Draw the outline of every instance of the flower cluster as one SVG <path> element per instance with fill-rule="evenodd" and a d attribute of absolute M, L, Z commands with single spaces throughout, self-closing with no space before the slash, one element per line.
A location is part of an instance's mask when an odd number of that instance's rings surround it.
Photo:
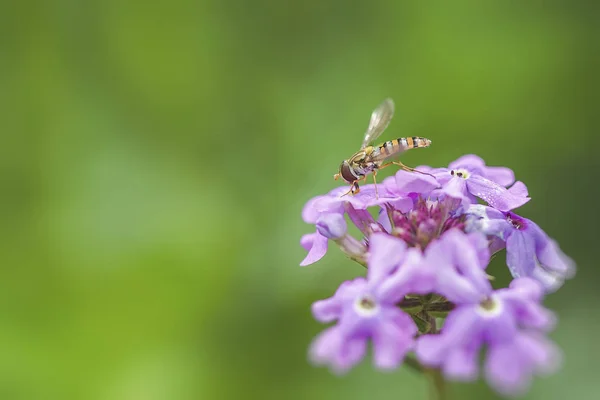
<path fill-rule="evenodd" d="M 426 367 L 437 369 L 449 380 L 475 380 L 478 376 L 481 349 L 487 349 L 483 369 L 487 382 L 500 393 L 510 395 L 524 392 L 533 374 L 553 372 L 559 364 L 560 352 L 544 335 L 554 327 L 555 316 L 541 304 L 544 294 L 557 290 L 574 272 L 574 264 L 535 223 L 511 211 L 530 200 L 526 186 L 515 180 L 513 172 L 507 168 L 486 166 L 482 159 L 468 154 L 451 163 L 448 168 L 417 167 L 417 172 L 399 171 L 376 186 L 365 184 L 355 196 L 340 196 L 347 191 L 346 187 L 336 188 L 326 195 L 313 198 L 304 207 L 303 220 L 316 226 L 316 231 L 303 237 L 300 244 L 309 252 L 300 265 L 310 265 L 326 255 L 329 242 L 335 242 L 350 258 L 367 267 L 366 276 L 342 283 L 333 297 L 313 303 L 312 311 L 317 321 L 334 324 L 319 335 L 310 346 L 310 357 L 315 363 L 329 365 L 335 372 L 345 372 L 363 359 L 370 341 L 375 367 L 388 370 L 397 368 L 409 357 Z M 506 248 L 506 262 L 514 279 L 508 288 L 493 289 L 487 269 L 492 254 Z M 359 240 L 348 233 L 347 221 L 351 221 L 362 233 Z"/>

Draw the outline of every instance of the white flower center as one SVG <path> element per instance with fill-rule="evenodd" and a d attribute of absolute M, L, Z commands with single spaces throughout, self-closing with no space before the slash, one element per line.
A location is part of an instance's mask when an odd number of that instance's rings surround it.
<path fill-rule="evenodd" d="M 477 308 L 478 313 L 484 317 L 489 317 L 487 318 L 495 317 L 501 314 L 504 307 L 502 302 L 494 295 L 487 298 L 480 303 L 478 309 Z"/>
<path fill-rule="evenodd" d="M 368 294 L 367 294 L 357 297 L 354 304 L 354 308 L 357 314 L 364 317 L 369 317 L 374 315 L 378 313 L 379 307 L 374 297 Z"/>
<path fill-rule="evenodd" d="M 467 170 L 463 169 L 453 169 L 455 170 L 451 170 L 450 173 L 452 176 L 456 176 L 460 178 L 467 179 L 470 177 L 470 173 Z"/>

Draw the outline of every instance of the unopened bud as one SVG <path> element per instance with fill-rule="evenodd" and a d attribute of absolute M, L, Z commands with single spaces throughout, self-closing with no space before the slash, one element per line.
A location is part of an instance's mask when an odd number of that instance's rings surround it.
<path fill-rule="evenodd" d="M 346 234 L 347 230 L 347 225 L 343 215 L 339 214 L 326 214 L 319 217 L 316 223 L 316 228 L 319 233 L 329 239 L 336 240 L 342 238 Z"/>

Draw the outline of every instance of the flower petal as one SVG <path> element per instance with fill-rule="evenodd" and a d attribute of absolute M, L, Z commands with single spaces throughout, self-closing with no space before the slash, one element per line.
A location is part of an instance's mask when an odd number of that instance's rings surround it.
<path fill-rule="evenodd" d="M 507 264 L 512 275 L 515 278 L 531 276 L 533 271 L 536 267 L 534 247 L 534 242 L 532 237 L 524 231 L 514 229 L 506 241 L 507 257 Z"/>
<path fill-rule="evenodd" d="M 433 176 L 422 173 L 414 172 L 409 172 L 404 170 L 400 170 L 395 174 L 396 188 L 399 192 L 408 194 L 409 193 L 416 193 L 425 194 L 440 186 L 437 180 Z"/>
<path fill-rule="evenodd" d="M 467 219 L 466 228 L 467 232 L 481 232 L 487 235 L 493 235 L 502 238 L 505 231 L 512 231 L 512 226 L 507 221 L 505 215 L 501 212 L 491 207 L 480 204 L 473 204 L 466 209 Z"/>
<path fill-rule="evenodd" d="M 543 285 L 546 292 L 552 292 L 558 289 L 563 283 L 568 274 L 564 275 L 552 269 L 538 261 L 538 257 L 535 252 L 536 245 L 535 240 L 533 223 L 529 223 L 526 230 L 513 230 L 506 242 L 507 254 L 507 264 L 514 278 L 528 276 L 534 278 Z M 544 253 L 543 258 L 548 262 L 550 253 Z M 550 252 L 556 249 L 549 248 Z M 571 269 L 566 270 L 571 271 Z"/>
<path fill-rule="evenodd" d="M 461 231 L 457 229 L 453 229 L 443 234 L 438 242 L 441 246 L 438 248 L 434 243 L 429 246 L 434 246 L 434 250 L 438 252 L 435 256 L 438 260 L 445 257 L 448 262 L 439 264 L 446 266 L 437 268 L 439 284 L 447 293 L 441 293 L 453 296 L 458 294 L 456 289 L 470 287 L 468 291 L 464 293 L 468 298 L 473 299 L 477 292 L 481 297 L 487 295 L 493 291 L 487 276 L 484 270 L 489 260 L 489 253 L 484 254 L 485 250 L 479 249 L 473 245 L 473 240 Z M 443 280 L 438 273 L 443 273 L 445 277 Z M 452 265 L 449 270 L 447 265 Z M 457 285 L 453 289 L 452 285 Z M 480 264 L 483 260 L 484 264 Z"/>
<path fill-rule="evenodd" d="M 379 216 L 377 221 L 380 225 L 386 232 L 390 233 L 392 229 L 391 221 L 386 208 L 382 207 L 379 212 Z"/>
<path fill-rule="evenodd" d="M 573 260 L 562 252 L 557 243 L 546 235 L 537 224 L 529 221 L 529 228 L 531 231 L 535 241 L 535 249 L 538 260 L 544 269 L 552 272 L 558 275 L 564 279 L 572 278 L 575 273 L 575 264 Z"/>
<path fill-rule="evenodd" d="M 334 321 L 338 319 L 342 312 L 342 308 L 343 302 L 340 301 L 340 299 L 335 297 L 335 296 L 330 298 L 314 302 L 311 308 L 312 313 L 315 319 L 320 322 L 324 323 L 328 323 Z"/>
<path fill-rule="evenodd" d="M 431 264 L 425 262 L 420 251 L 414 248 L 410 248 L 405 252 L 405 256 L 399 267 L 381 283 L 377 290 L 378 297 L 388 303 L 394 304 L 400 301 L 405 295 L 410 293 L 421 294 L 426 294 L 432 291 L 436 285 L 437 279 L 436 271 Z"/>
<path fill-rule="evenodd" d="M 365 235 L 369 232 L 368 228 L 370 224 L 374 222 L 374 221 L 369 211 L 365 209 L 355 209 L 349 202 L 346 206 L 346 210 L 348 215 L 350 219 L 359 230 Z"/>
<path fill-rule="evenodd" d="M 485 292 L 480 291 L 467 277 L 461 275 L 454 264 L 453 255 L 448 253 L 448 249 L 444 243 L 440 241 L 435 241 L 428 246 L 425 256 L 426 259 L 425 264 L 435 266 L 435 273 L 437 278 L 436 287 L 436 292 L 442 295 L 451 301 L 458 304 L 471 303 L 477 303 L 485 296 L 487 291 Z M 482 273 L 486 274 L 480 269 Z"/>
<path fill-rule="evenodd" d="M 414 344 L 414 336 L 417 330 L 414 323 L 410 317 L 399 309 L 391 308 L 385 312 L 388 313 L 373 333 L 373 339 L 374 363 L 377 368 L 390 370 L 398 367 L 402 362 L 407 352 L 411 350 Z"/>
<path fill-rule="evenodd" d="M 315 224 L 320 212 L 316 209 L 315 205 L 320 201 L 323 196 L 318 196 L 311 199 L 307 202 L 303 208 L 302 213 L 302 217 L 305 223 Z"/>
<path fill-rule="evenodd" d="M 445 377 L 451 380 L 466 381 L 472 381 L 478 378 L 478 359 L 480 344 L 476 341 L 466 346 L 460 347 L 449 348 L 447 356 L 443 366 L 443 373 Z"/>
<path fill-rule="evenodd" d="M 328 239 L 317 232 L 312 234 L 308 234 L 304 235 L 301 239 L 301 245 L 309 252 L 305 258 L 300 264 L 300 266 L 306 266 L 316 262 L 322 258 L 326 254 L 328 246 Z"/>
<path fill-rule="evenodd" d="M 406 251 L 407 247 L 405 242 L 388 234 L 382 233 L 375 233 L 369 238 L 368 273 L 369 284 L 376 285 L 385 278 L 402 262 L 406 255 Z"/>
<path fill-rule="evenodd" d="M 444 363 L 448 354 L 448 349 L 465 346 L 470 343 L 480 343 L 478 324 L 480 317 L 474 312 L 472 306 L 463 306 L 452 311 L 449 315 L 439 335 L 426 335 L 420 336 L 417 340 L 415 353 L 419 361 L 427 366 L 434 367 L 439 367 Z"/>
<path fill-rule="evenodd" d="M 519 336 L 519 346 L 528 353 L 534 365 L 535 372 L 541 375 L 548 375 L 556 372 L 562 363 L 562 353 L 558 347 L 551 341 L 541 334 L 537 332 L 528 331 Z"/>
<path fill-rule="evenodd" d="M 505 187 L 511 185 L 515 181 L 515 177 L 514 173 L 511 169 L 504 167 L 487 167 L 487 166 L 483 168 L 483 176 L 488 179 L 500 185 Z"/>
<path fill-rule="evenodd" d="M 312 362 L 319 365 L 330 365 L 332 370 L 336 373 L 340 374 L 344 373 L 358 363 L 364 356 L 366 352 L 366 338 L 347 338 L 342 335 L 338 327 L 334 326 L 326 330 L 316 337 L 312 344 L 309 352 L 309 356 Z"/>
<path fill-rule="evenodd" d="M 526 186 L 523 182 L 519 181 L 517 181 L 507 190 L 513 194 L 520 197 L 525 197 L 529 196 L 528 190 Z"/>
<path fill-rule="evenodd" d="M 529 386 L 531 375 L 531 368 L 530 364 L 517 345 L 515 341 L 511 341 L 503 343 L 498 343 L 490 344 L 487 355 L 485 365 L 485 371 L 486 379 L 491 386 L 497 391 L 502 394 L 512 396 L 523 394 Z"/>
<path fill-rule="evenodd" d="M 540 302 L 544 295 L 542 288 L 539 283 L 535 280 L 527 277 L 515 279 L 509 284 L 509 289 L 511 294 L 517 295 L 525 301 L 529 301 Z"/>
<path fill-rule="evenodd" d="M 490 252 L 489 241 L 483 233 L 477 232 L 472 233 L 468 234 L 468 239 L 472 246 L 475 250 L 477 255 L 480 268 L 486 269 L 489 263 L 490 259 Z"/>
<path fill-rule="evenodd" d="M 501 211 L 508 211 L 521 206 L 529 201 L 531 199 L 525 196 L 519 195 L 512 192 L 492 181 L 475 174 L 465 181 L 467 181 L 468 192 L 484 200 L 491 206 Z"/>
<path fill-rule="evenodd" d="M 470 202 L 469 197 L 468 199 L 467 181 L 466 179 L 460 178 L 455 176 L 448 180 L 441 190 L 444 193 L 450 197 L 463 200 L 463 204 L 469 204 Z"/>
<path fill-rule="evenodd" d="M 482 169 L 485 165 L 485 161 L 480 157 L 472 154 L 468 154 L 458 158 L 458 159 L 449 164 L 449 169 L 457 169 L 461 168 L 472 169 Z"/>
<path fill-rule="evenodd" d="M 561 364 L 561 353 L 554 344 L 540 334 L 532 332 L 524 332 L 517 336 L 514 340 L 490 345 L 485 364 L 486 377 L 491 386 L 501 394 L 512 396 L 523 394 L 527 389 L 534 373 L 545 374 L 553 373 Z"/>

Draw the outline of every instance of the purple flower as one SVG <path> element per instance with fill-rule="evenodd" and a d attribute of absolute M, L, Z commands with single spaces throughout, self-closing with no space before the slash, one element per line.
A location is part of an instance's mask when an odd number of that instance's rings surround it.
<path fill-rule="evenodd" d="M 485 376 L 490 385 L 499 392 L 506 395 L 520 394 L 526 389 L 533 374 L 553 372 L 561 362 L 557 348 L 541 334 L 552 329 L 555 321 L 553 314 L 541 306 L 542 290 L 537 282 L 528 278 L 521 278 L 513 281 L 509 288 L 497 290 L 489 295 L 474 295 L 470 301 L 464 300 L 448 316 L 440 334 L 421 336 L 417 342 L 416 353 L 419 360 L 426 366 L 439 367 L 448 379 L 469 381 L 478 378 L 478 355 L 484 345 L 488 350 L 485 361 Z"/>
<path fill-rule="evenodd" d="M 396 210 L 391 210 L 389 218 L 393 224 L 393 229 L 390 225 L 389 231 L 406 242 L 410 247 L 419 247 L 424 250 L 431 241 L 437 239 L 445 232 L 453 228 L 464 229 L 464 219 L 460 207 L 460 201 L 447 196 L 443 196 L 438 199 L 425 199 L 421 197 L 415 198 L 412 210 L 406 213 Z"/>
<path fill-rule="evenodd" d="M 530 200 L 525 185 L 521 182 L 516 182 L 509 190 L 505 187 L 514 183 L 514 175 L 511 169 L 503 167 L 488 167 L 481 158 L 474 155 L 466 155 L 451 163 L 448 168 L 432 168 L 425 166 L 417 167 L 417 170 L 431 174 L 437 181 L 441 187 L 440 191 L 449 196 L 462 200 L 465 206 L 472 203 L 476 203 L 476 197 L 486 201 L 490 206 L 503 211 L 508 211 L 521 206 Z M 432 178 L 422 174 L 412 174 L 410 182 L 406 183 L 412 186 L 416 186 L 415 180 L 428 181 Z M 398 182 L 399 190 L 403 190 L 403 183 Z"/>
<path fill-rule="evenodd" d="M 342 214 L 333 213 L 331 214 L 323 214 L 316 220 L 316 233 L 304 235 L 301 240 L 301 243 L 308 253 L 305 259 L 301 262 L 300 266 L 305 266 L 314 263 L 324 256 L 327 250 L 328 244 L 328 240 L 332 240 L 337 243 L 344 252 L 352 258 L 361 261 L 366 253 L 366 246 L 351 236 L 347 234 L 347 224 Z"/>
<path fill-rule="evenodd" d="M 378 185 L 378 196 L 375 195 L 375 185 L 364 185 L 356 195 L 341 196 L 348 191 L 346 187 L 339 187 L 322 196 L 318 196 L 308 201 L 302 212 L 302 216 L 305 222 L 317 225 L 319 221 L 328 223 L 332 221 L 329 217 L 337 215 L 341 216 L 346 212 L 357 226 L 366 233 L 364 229 L 379 230 L 370 224 L 374 222 L 367 210 L 368 207 L 386 205 L 400 210 L 409 211 L 414 201 L 403 193 L 393 193 L 389 191 L 383 185 Z M 305 266 L 314 263 L 319 260 L 326 254 L 328 246 L 327 234 L 323 231 L 324 225 L 319 230 L 317 226 L 317 232 L 304 235 L 301 239 L 301 245 L 309 252 L 300 265 Z"/>
<path fill-rule="evenodd" d="M 316 337 L 309 350 L 312 362 L 329 366 L 335 372 L 344 373 L 364 358 L 368 345 L 372 344 L 374 364 L 377 368 L 387 370 L 399 367 L 408 352 L 414 351 L 422 366 L 440 369 L 446 379 L 475 380 L 480 372 L 479 355 L 482 348 L 487 349 L 483 370 L 488 383 L 501 394 L 512 395 L 524 392 L 534 374 L 553 372 L 560 363 L 560 352 L 544 335 L 554 327 L 555 316 L 541 305 L 543 293 L 556 289 L 575 272 L 573 263 L 535 223 L 510 211 L 530 200 L 524 183 L 515 182 L 513 171 L 503 167 L 489 167 L 478 157 L 469 155 L 460 158 L 445 168 L 416 167 L 423 173 L 400 171 L 376 185 L 364 185 L 356 195 L 341 196 L 349 190 L 344 186 L 310 200 L 303 209 L 303 220 L 315 226 L 315 232 L 302 237 L 301 243 L 308 252 L 301 265 L 311 264 L 324 256 L 329 242 L 333 242 L 352 259 L 367 267 L 367 276 L 344 282 L 332 297 L 313 303 L 312 311 L 317 321 L 334 324 Z M 508 289 L 493 290 L 486 271 L 491 255 L 504 248 L 507 252 L 507 265 L 515 278 Z M 357 240 L 349 233 L 348 220 L 358 228 L 362 236 Z M 436 319 L 448 315 L 440 332 L 437 328 Z M 480 199 L 485 200 L 490 206 L 476 204 Z"/>
<path fill-rule="evenodd" d="M 328 364 L 336 372 L 343 373 L 359 362 L 364 357 L 369 339 L 373 344 L 375 365 L 381 369 L 393 369 L 401 364 L 407 352 L 413 348 L 417 328 L 410 316 L 397 307 L 397 303 L 408 293 L 427 293 L 432 290 L 435 279 L 435 270 L 423 267 L 421 252 L 416 249 L 407 249 L 405 244 L 400 240 L 384 233 L 377 233 L 372 235 L 370 242 L 369 268 L 367 279 L 359 278 L 343 283 L 332 298 L 315 302 L 312 308 L 315 318 L 324 323 L 337 321 L 336 325 L 327 329 L 316 338 L 311 346 L 310 357 L 316 364 Z"/>
<path fill-rule="evenodd" d="M 470 206 L 468 213 L 474 217 L 469 225 L 468 229 L 481 231 L 489 235 L 494 235 L 499 238 L 505 243 L 507 255 L 507 264 L 514 278 L 529 276 L 539 281 L 548 293 L 558 289 L 566 279 L 571 278 L 575 272 L 575 266 L 573 261 L 561 251 L 557 243 L 546 235 L 537 224 L 528 219 L 519 216 L 511 212 L 503 212 L 481 205 Z"/>
<path fill-rule="evenodd" d="M 485 245 L 486 239 L 479 233 L 472 233 L 468 235 L 457 229 L 454 229 L 445 233 L 439 240 L 432 242 L 426 251 L 426 260 L 428 264 L 435 266 L 437 281 L 435 291 L 450 301 L 459 303 L 473 299 L 478 299 L 490 293 L 492 289 L 485 271 L 490 259 L 489 250 Z"/>
<path fill-rule="evenodd" d="M 400 210 L 408 211 L 412 206 L 412 200 L 403 193 L 389 191 L 386 186 L 381 184 L 377 185 L 378 194 L 375 193 L 375 185 L 371 184 L 361 186 L 360 192 L 354 195 L 343 195 L 349 190 L 345 186 L 335 188 L 325 195 L 315 197 L 307 202 L 302 211 L 302 216 L 305 222 L 311 224 L 315 224 L 317 220 L 321 215 L 326 214 L 337 213 L 341 214 L 345 212 L 345 206 L 350 205 L 357 210 L 365 210 L 369 207 L 378 206 L 388 204 Z"/>

